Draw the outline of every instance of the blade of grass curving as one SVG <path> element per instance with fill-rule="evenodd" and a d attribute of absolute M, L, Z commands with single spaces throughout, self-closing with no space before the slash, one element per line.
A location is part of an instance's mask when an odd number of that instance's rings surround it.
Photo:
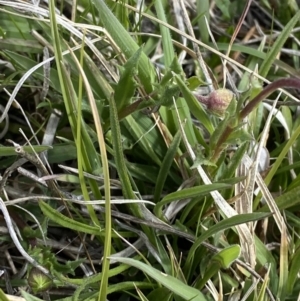
<path fill-rule="evenodd" d="M 82 145 L 81 143 L 77 143 L 77 150 L 78 172 L 78 176 L 80 180 L 80 185 L 83 196 L 85 200 L 89 200 L 89 195 L 84 177 L 83 172 L 83 166 Z M 82 76 L 79 76 L 78 89 L 78 96 L 77 117 L 77 130 L 76 137 L 77 141 L 82 141 L 81 133 L 82 131 L 82 109 L 81 111 L 82 106 L 83 80 Z M 81 51 L 80 50 L 81 57 L 80 55 L 81 63 L 80 61 L 81 66 L 83 65 L 84 49 L 84 42 L 83 40 Z M 69 50 L 71 51 L 71 55 L 74 57 L 73 51 Z M 81 74 L 80 71 L 79 74 Z"/>
<path fill-rule="evenodd" d="M 57 63 L 57 70 L 61 89 L 65 105 L 73 135 L 76 140 L 77 121 L 74 112 L 76 110 L 76 100 L 77 98 L 69 75 L 64 65 L 63 60 L 61 49 L 60 41 L 56 19 L 55 10 L 55 6 L 53 0 L 49 4 L 51 33 L 52 33 L 54 44 L 55 59 Z M 84 126 L 82 135 L 83 139 L 80 141 L 75 141 L 75 144 L 82 143 L 82 154 L 84 165 L 85 170 L 90 173 L 101 170 L 100 165 L 97 153 L 89 136 Z M 97 184 L 95 180 L 88 179 L 93 192 L 96 198 L 100 199 L 101 195 Z M 97 216 L 92 205 L 87 205 L 88 210 L 92 220 L 96 225 L 100 224 L 98 220 Z M 90 150 L 88 155 L 87 150 Z"/>
<path fill-rule="evenodd" d="M 208 131 L 211 135 L 214 131 L 214 127 L 206 112 L 205 112 L 203 108 L 193 95 L 186 85 L 178 75 L 174 75 L 177 83 L 181 91 L 183 96 L 185 99 L 190 109 L 190 111 L 203 125 Z"/>
<path fill-rule="evenodd" d="M 136 199 L 136 196 L 132 188 L 132 187 L 126 166 L 121 141 L 121 134 L 116 104 L 112 96 L 109 101 L 110 105 L 110 118 L 112 143 L 114 152 L 114 156 L 116 167 L 120 180 L 123 194 L 125 199 Z M 130 206 L 131 210 L 139 217 L 143 216 L 140 211 L 138 204 L 131 204 L 134 206 Z"/>
<path fill-rule="evenodd" d="M 251 56 L 255 58 L 259 58 L 265 61 L 267 54 L 261 51 L 248 46 L 236 44 L 233 44 L 231 50 L 233 51 L 237 51 L 245 54 L 249 54 Z M 299 76 L 299 72 L 294 68 L 286 63 L 276 58 L 273 63 L 280 68 L 286 72 L 290 74 L 295 76 Z M 217 46 L 219 50 L 227 50 L 228 48 L 228 44 L 226 43 L 217 43 Z M 213 44 L 212 43 L 208 43 L 208 45 L 213 46 Z M 244 74 L 247 75 L 247 73 Z"/>
<path fill-rule="evenodd" d="M 300 186 L 298 186 L 286 192 L 275 199 L 275 201 L 280 211 L 291 207 L 299 205 L 300 201 Z M 267 212 L 271 210 L 267 204 L 257 210 L 258 211 L 263 212 Z"/>
<path fill-rule="evenodd" d="M 157 217 L 162 218 L 163 218 L 162 209 L 163 206 L 173 201 L 183 199 L 187 199 L 198 196 L 203 196 L 211 192 L 212 191 L 219 191 L 223 189 L 227 189 L 232 187 L 231 185 L 220 183 L 213 183 L 215 184 L 196 186 L 197 187 L 192 187 L 180 190 L 169 194 L 156 204 L 154 211 Z"/>
<path fill-rule="evenodd" d="M 288 277 L 287 286 L 287 292 L 288 294 L 292 294 L 295 287 L 296 280 L 298 280 L 299 279 L 298 274 L 300 270 L 300 249 L 298 249 L 293 255 L 292 260 L 290 264 L 290 269 Z"/>
<path fill-rule="evenodd" d="M 29 301 L 43 301 L 43 300 L 32 295 L 28 293 L 23 290 L 21 290 L 21 293 L 24 299 L 24 300 Z"/>
<path fill-rule="evenodd" d="M 213 226 L 212 226 L 207 230 L 199 237 L 197 239 L 193 244 L 189 251 L 186 261 L 184 269 L 186 273 L 188 272 L 189 268 L 190 265 L 197 248 L 207 239 L 218 232 L 236 226 L 236 225 L 245 223 L 262 219 L 268 217 L 268 215 L 256 215 L 256 213 L 248 213 L 246 214 L 242 214 L 231 217 L 218 222 L 218 223 Z"/>
<path fill-rule="evenodd" d="M 161 166 L 160 169 L 157 179 L 155 187 L 154 198 L 154 203 L 158 203 L 161 196 L 162 191 L 167 177 L 175 156 L 179 147 L 180 142 L 181 138 L 181 133 L 179 130 L 174 137 L 172 142 L 165 156 Z"/>
<path fill-rule="evenodd" d="M 220 271 L 221 268 L 226 269 L 228 269 L 233 262 L 238 259 L 240 255 L 241 249 L 239 245 L 231 245 L 221 250 L 216 254 L 212 257 L 211 261 L 206 270 L 202 278 L 196 283 L 195 287 L 200 290 L 203 288 L 210 278 L 212 278 L 216 273 Z"/>
<path fill-rule="evenodd" d="M 35 61 L 23 55 L 6 50 L 6 51 L 1 52 L 4 57 L 11 62 L 20 69 L 25 71 L 29 70 L 35 66 L 37 65 Z M 54 88 L 56 91 L 61 92 L 61 89 L 57 71 L 53 68 L 51 68 L 50 75 L 50 86 Z M 44 76 L 42 68 L 38 68 L 34 73 L 34 76 L 41 80 L 43 80 Z"/>
<path fill-rule="evenodd" d="M 141 270 L 155 280 L 160 284 L 166 287 L 175 294 L 181 297 L 185 300 L 200 301 L 205 301 L 207 300 L 203 294 L 198 290 L 185 284 L 173 276 L 167 275 L 156 269 L 139 261 L 129 258 L 114 257 L 114 261 L 115 260 L 122 263 L 127 264 Z"/>
<path fill-rule="evenodd" d="M 162 23 L 159 23 L 160 29 L 160 33 L 162 37 L 162 41 L 164 58 L 164 64 L 165 68 L 171 67 L 170 66 L 175 56 L 173 45 L 169 28 L 165 27 Z M 168 23 L 165 13 L 163 5 L 164 1 L 155 1 L 154 3 L 157 14 L 159 20 L 163 21 L 164 23 Z"/>
<path fill-rule="evenodd" d="M 51 220 L 60 225 L 66 228 L 85 233 L 93 235 L 99 235 L 99 232 L 101 232 L 101 228 L 95 226 L 91 226 L 77 221 L 70 218 L 69 218 L 47 204 L 43 201 L 39 201 L 39 205 L 41 209 L 45 216 L 46 216 Z"/>
<path fill-rule="evenodd" d="M 99 283 L 102 279 L 102 273 L 99 273 L 97 274 L 87 278 L 82 279 L 78 279 L 80 280 L 75 282 L 77 283 L 72 282 L 73 284 L 80 285 L 76 290 L 73 295 L 72 297 L 72 301 L 76 301 L 81 299 L 78 298 L 82 291 L 89 289 L 89 286 L 91 286 L 95 284 L 95 283 Z M 109 270 L 109 277 L 112 277 L 120 274 L 125 271 L 129 269 L 129 266 L 127 265 L 121 265 L 117 267 Z"/>
<path fill-rule="evenodd" d="M 162 36 L 162 40 L 164 59 L 164 65 L 167 70 L 168 70 L 172 63 L 174 59 L 175 55 L 173 45 L 169 28 L 168 28 L 162 24 L 164 23 L 168 23 L 165 13 L 163 5 L 166 2 L 160 1 L 155 1 L 154 3 L 157 14 L 159 21 L 160 19 L 163 23 L 161 23 L 159 23 L 160 28 L 160 32 Z M 162 119 L 167 126 L 168 128 L 172 130 L 173 119 L 174 117 L 172 113 L 172 111 L 168 110 L 168 108 L 164 106 L 160 106 L 160 115 Z"/>
<path fill-rule="evenodd" d="M 111 216 L 110 193 L 110 181 L 108 163 L 106 147 L 101 123 L 99 114 L 95 100 L 88 79 L 85 74 L 79 62 L 71 50 L 70 52 L 79 70 L 85 86 L 92 112 L 97 134 L 97 137 L 100 149 L 102 163 L 103 169 L 104 185 L 105 197 L 105 208 L 106 212 L 105 217 L 105 239 L 103 259 L 102 278 L 101 285 L 100 283 L 99 301 L 106 301 L 108 285 L 108 275 L 110 263 L 108 257 L 110 256 L 111 246 L 111 227 L 112 223 Z M 86 193 L 87 191 L 85 187 Z"/>
<path fill-rule="evenodd" d="M 300 134 L 300 124 L 293 132 L 291 137 L 290 138 L 287 142 L 274 163 L 273 162 L 272 167 L 264 180 L 265 184 L 268 185 L 271 181 L 276 172 L 280 166 L 282 162 L 285 158 L 290 149 L 298 138 Z"/>
<path fill-rule="evenodd" d="M 292 30 L 300 19 L 300 12 L 299 10 L 287 24 L 284 28 L 281 33 L 273 44 L 271 49 L 264 60 L 259 70 L 259 74 L 263 77 L 265 77 L 268 75 L 269 71 L 277 56 L 284 44 L 288 38 Z"/>
<path fill-rule="evenodd" d="M 219 263 L 220 267 L 224 269 L 228 269 L 234 261 L 240 257 L 241 249 L 239 245 L 232 245 L 230 246 L 225 248 L 215 255 L 213 256 L 212 261 L 215 261 Z"/>
<path fill-rule="evenodd" d="M 141 53 L 142 52 L 142 48 L 140 48 L 132 57 L 128 59 L 128 61 L 124 64 L 123 69 L 124 69 L 121 73 L 120 79 L 119 80 L 114 89 L 114 97 L 116 101 L 117 107 L 119 112 L 125 107 L 130 104 L 132 97 L 133 97 L 136 90 L 137 83 L 134 77 L 135 76 L 137 72 L 136 71 Z"/>
<path fill-rule="evenodd" d="M 121 50 L 125 55 L 128 60 L 132 56 L 138 51 L 139 47 L 137 44 L 126 30 L 110 10 L 107 6 L 103 0 L 94 0 L 93 2 L 98 11 L 101 21 L 107 31 L 113 39 L 115 43 L 119 46 Z M 138 67 L 139 73 L 139 77 L 141 82 L 144 86 L 147 93 L 151 93 L 153 89 L 152 85 L 156 76 L 154 68 L 152 64 L 146 54 L 142 52 L 141 55 Z"/>

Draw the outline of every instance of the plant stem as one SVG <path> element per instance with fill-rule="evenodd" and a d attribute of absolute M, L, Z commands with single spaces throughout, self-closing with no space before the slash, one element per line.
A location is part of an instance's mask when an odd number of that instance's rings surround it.
<path fill-rule="evenodd" d="M 293 88 L 300 89 L 300 79 L 296 78 L 282 78 L 271 83 L 267 86 L 253 99 L 248 103 L 240 113 L 239 116 L 239 120 L 241 120 L 251 113 L 253 110 L 259 103 L 276 90 L 282 88 Z"/>

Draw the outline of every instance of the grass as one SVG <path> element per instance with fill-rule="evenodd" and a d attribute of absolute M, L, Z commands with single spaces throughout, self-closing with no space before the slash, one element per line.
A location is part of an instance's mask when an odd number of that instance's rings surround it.
<path fill-rule="evenodd" d="M 0 270 L 0 300 L 12 300 L 17 295 L 23 300 L 162 300 L 258 300 L 300 300 L 299 229 L 300 171 L 299 142 L 299 38 L 298 27 L 300 15 L 296 1 L 279 2 L 255 1 L 196 1 L 191 6 L 185 1 L 157 1 L 138 4 L 132 1 L 75 0 L 53 1 L 0 1 L 0 51 L 1 59 L 0 140 L 0 190 L 2 266 Z"/>

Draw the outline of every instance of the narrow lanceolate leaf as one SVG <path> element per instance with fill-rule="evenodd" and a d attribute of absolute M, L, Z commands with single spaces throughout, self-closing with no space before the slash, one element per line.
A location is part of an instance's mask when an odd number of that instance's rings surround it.
<path fill-rule="evenodd" d="M 119 111 L 127 105 L 129 104 L 135 92 L 135 91 L 137 84 L 136 80 L 134 78 L 137 72 L 137 68 L 140 57 L 142 52 L 142 48 L 140 48 L 126 63 L 123 67 L 123 71 L 121 75 L 120 79 L 115 88 L 115 92 L 114 97 L 118 111 Z"/>
<path fill-rule="evenodd" d="M 259 73 L 261 76 L 266 77 L 279 52 L 281 51 L 281 49 L 288 38 L 292 30 L 300 19 L 300 11 L 298 11 L 291 20 L 290 20 L 276 40 L 271 49 L 264 60 L 260 68 Z"/>
<path fill-rule="evenodd" d="M 292 260 L 290 266 L 290 270 L 288 275 L 287 288 L 287 292 L 288 294 L 292 294 L 292 293 L 295 288 L 295 283 L 297 279 L 298 281 L 298 274 L 300 270 L 300 249 L 298 249 L 293 255 Z"/>
<path fill-rule="evenodd" d="M 185 300 L 201 301 L 205 301 L 207 300 L 203 294 L 198 290 L 194 288 L 187 285 L 176 278 L 172 276 L 165 274 L 154 268 L 139 261 L 129 258 L 114 257 L 114 261 L 115 260 L 122 263 L 127 264 L 141 270 L 149 276 L 154 279 L 159 283 L 167 288 L 175 294 L 181 297 Z"/>
<path fill-rule="evenodd" d="M 208 194 L 213 191 L 219 191 L 223 189 L 230 188 L 233 186 L 231 185 L 220 183 L 213 183 L 215 184 L 197 186 L 180 190 L 169 194 L 165 197 L 158 203 L 157 204 L 154 209 L 155 214 L 160 217 L 162 216 L 162 207 L 170 202 L 182 199 L 186 199 L 198 196 L 202 196 Z"/>
<path fill-rule="evenodd" d="M 38 153 L 51 149 L 51 146 L 38 146 L 32 145 L 34 146 L 23 146 L 24 151 L 31 154 L 35 152 Z M 6 156 L 14 156 L 16 155 L 15 148 L 14 146 L 10 147 L 4 146 L 0 146 L 0 155 L 1 157 Z"/>
<path fill-rule="evenodd" d="M 165 183 L 165 181 L 169 173 L 169 171 L 172 165 L 172 163 L 177 152 L 181 138 L 181 133 L 182 132 L 178 131 L 173 140 L 165 156 L 160 169 L 157 179 L 156 186 L 155 184 L 154 202 L 156 203 L 158 202 Z"/>
<path fill-rule="evenodd" d="M 160 31 L 162 36 L 162 40 L 164 56 L 164 63 L 166 67 L 170 67 L 171 64 L 175 56 L 172 40 L 169 28 L 167 28 L 164 24 L 160 24 Z M 162 21 L 166 23 L 168 23 L 163 6 L 163 1 L 155 1 L 154 3 L 158 18 Z"/>
<path fill-rule="evenodd" d="M 206 112 L 205 112 L 203 108 L 197 100 L 193 95 L 181 78 L 177 75 L 175 75 L 175 79 L 180 89 L 182 94 L 186 101 L 190 109 L 190 110 L 193 114 L 203 125 L 208 131 L 211 135 L 214 131 L 214 127 Z"/>
<path fill-rule="evenodd" d="M 227 219 L 225 219 L 212 226 L 199 237 L 197 239 L 194 243 L 190 249 L 186 262 L 186 267 L 188 267 L 190 262 L 192 259 L 198 247 L 207 239 L 218 232 L 235 226 L 241 224 L 261 219 L 265 218 L 269 215 L 253 213 L 248 213 L 246 214 L 242 214 L 231 217 Z"/>
<path fill-rule="evenodd" d="M 114 152 L 114 157 L 116 166 L 122 187 L 123 193 L 125 198 L 130 199 L 136 199 L 128 176 L 127 169 L 125 163 L 122 146 L 121 141 L 121 134 L 120 129 L 117 112 L 116 104 L 114 100 L 110 98 L 110 115 L 111 133 L 112 141 Z"/>
<path fill-rule="evenodd" d="M 103 0 L 94 0 L 93 2 L 99 13 L 100 20 L 107 31 L 118 46 L 121 50 L 128 59 L 132 56 L 138 51 L 139 47 L 138 45 L 107 6 Z M 142 51 L 138 68 L 140 81 L 144 86 L 147 93 L 151 93 L 152 89 L 152 84 L 155 78 L 155 71 L 153 66 L 148 58 Z"/>
<path fill-rule="evenodd" d="M 222 268 L 227 269 L 228 269 L 235 260 L 239 258 L 241 251 L 241 249 L 239 245 L 232 245 L 234 246 L 230 246 L 222 250 L 214 256 L 213 256 L 212 260 L 218 262 Z"/>
<path fill-rule="evenodd" d="M 49 219 L 62 226 L 66 228 L 71 229 L 76 231 L 94 235 L 98 235 L 100 233 L 101 229 L 97 227 L 78 222 L 75 220 L 69 218 L 59 212 L 44 202 L 40 200 L 39 205 L 44 215 L 48 217 Z"/>

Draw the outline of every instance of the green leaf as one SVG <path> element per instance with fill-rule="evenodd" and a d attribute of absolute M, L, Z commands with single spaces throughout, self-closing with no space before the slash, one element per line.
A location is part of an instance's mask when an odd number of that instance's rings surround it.
<path fill-rule="evenodd" d="M 171 38 L 171 34 L 169 28 L 167 27 L 163 24 L 159 23 L 160 29 L 160 33 L 162 37 L 163 50 L 164 56 L 164 65 L 168 68 L 171 64 L 175 56 L 172 39 Z M 164 22 L 164 23 L 168 23 L 168 21 L 166 17 L 163 5 L 164 1 L 155 1 L 154 3 L 157 14 L 158 19 Z M 168 8 L 168 3 L 166 7 Z"/>
<path fill-rule="evenodd" d="M 177 295 L 181 297 L 185 300 L 200 301 L 205 301 L 207 300 L 202 293 L 198 290 L 185 284 L 173 276 L 167 275 L 156 269 L 139 261 L 130 258 L 114 257 L 114 260 L 135 267 L 139 269 L 155 280 L 160 284 L 164 286 Z"/>
<path fill-rule="evenodd" d="M 40 207 L 45 216 L 46 216 L 51 220 L 60 225 L 66 228 L 71 229 L 76 231 L 94 235 L 98 235 L 101 230 L 99 227 L 92 226 L 78 222 L 72 219 L 67 217 L 56 210 L 44 202 L 40 200 L 39 205 Z"/>
<path fill-rule="evenodd" d="M 238 245 L 234 245 L 223 249 L 215 255 L 213 256 L 212 261 L 215 261 L 219 263 L 221 267 L 221 268 L 228 269 L 235 260 L 239 258 L 241 251 L 240 246 Z"/>
<path fill-rule="evenodd" d="M 120 180 L 124 197 L 128 199 L 134 199 L 136 198 L 131 185 L 130 180 L 126 166 L 122 147 L 121 140 L 121 133 L 118 118 L 116 104 L 112 98 L 110 101 L 110 113 L 111 135 L 113 148 L 114 152 L 114 156 L 116 167 Z"/>
<path fill-rule="evenodd" d="M 154 209 L 155 214 L 159 217 L 162 217 L 162 207 L 167 204 L 173 201 L 182 199 L 186 199 L 194 197 L 198 197 L 203 196 L 211 192 L 216 190 L 219 191 L 223 189 L 229 188 L 233 187 L 231 185 L 220 183 L 213 183 L 215 184 L 196 186 L 197 187 L 192 187 L 180 190 L 169 194 L 165 197 L 158 203 L 156 205 Z"/>
<path fill-rule="evenodd" d="M 175 79 L 180 89 L 182 94 L 186 101 L 192 113 L 204 126 L 208 131 L 211 135 L 214 131 L 214 127 L 211 121 L 201 105 L 193 95 L 187 86 L 183 81 L 180 76 L 176 75 L 175 74 Z"/>
<path fill-rule="evenodd" d="M 118 46 L 124 54 L 128 59 L 132 56 L 138 51 L 139 47 L 128 32 L 110 10 L 107 6 L 103 0 L 94 0 L 93 3 L 97 9 L 99 13 L 100 20 L 104 27 L 110 35 L 113 40 Z M 152 64 L 146 54 L 142 52 L 141 55 L 138 67 L 139 75 L 141 82 L 144 86 L 147 93 L 152 93 L 152 85 L 156 76 L 154 68 Z"/>
<path fill-rule="evenodd" d="M 217 167 L 217 165 L 205 158 L 205 157 L 202 152 L 202 150 L 197 150 L 196 153 L 196 158 L 193 163 L 193 164 L 190 168 L 190 169 L 194 169 L 199 165 L 212 166 Z"/>
<path fill-rule="evenodd" d="M 181 139 L 181 133 L 179 130 L 174 137 L 172 142 L 167 152 L 160 168 L 160 169 L 159 173 L 157 177 L 157 181 L 155 186 L 154 199 L 155 204 L 159 201 L 164 185 L 175 156 L 178 150 Z"/>
<path fill-rule="evenodd" d="M 198 279 L 196 286 L 198 289 L 202 289 L 209 279 L 213 277 L 221 268 L 228 269 L 233 262 L 240 256 L 240 246 L 238 245 L 234 245 L 223 249 L 213 256 L 208 266 L 207 267 L 202 279 Z"/>
<path fill-rule="evenodd" d="M 295 282 L 299 279 L 298 274 L 300 270 L 300 249 L 298 249 L 294 254 L 291 261 L 290 266 L 290 270 L 288 275 L 287 288 L 287 293 L 292 294 L 293 290 L 294 290 Z"/>
<path fill-rule="evenodd" d="M 6 295 L 0 287 L 0 300 L 3 301 L 9 301 L 9 300 L 6 296 Z"/>
<path fill-rule="evenodd" d="M 43 301 L 43 300 L 33 296 L 34 295 L 31 295 L 23 290 L 21 290 L 21 293 L 25 300 L 28 301 Z"/>
<path fill-rule="evenodd" d="M 5 57 L 16 66 L 19 71 L 20 69 L 25 72 L 37 65 L 36 61 L 35 61 L 31 59 L 26 56 L 18 54 L 18 53 L 7 50 L 5 52 L 4 50 Z M 51 87 L 53 87 L 56 91 L 61 92 L 61 89 L 59 81 L 58 74 L 57 70 L 51 68 L 50 73 L 50 79 L 49 83 Z M 42 67 L 38 69 L 32 74 L 32 75 L 40 80 L 44 80 L 44 76 L 43 69 Z"/>
<path fill-rule="evenodd" d="M 300 201 L 300 186 L 298 186 L 289 191 L 288 191 L 274 199 L 280 211 L 281 210 L 286 209 L 291 207 L 294 206 L 299 205 Z M 266 212 L 270 211 L 268 205 L 264 205 L 264 206 L 258 209 L 258 211 L 262 212 Z"/>
<path fill-rule="evenodd" d="M 50 146 L 41 146 L 33 145 L 32 147 L 30 146 L 24 146 L 22 147 L 26 153 L 33 154 L 34 152 L 39 153 L 50 149 L 51 151 L 52 147 Z M 15 149 L 15 147 L 12 147 L 0 146 L 0 155 L 1 157 L 8 156 L 15 156 L 17 155 Z"/>
<path fill-rule="evenodd" d="M 197 248 L 207 239 L 218 232 L 235 226 L 241 224 L 265 218 L 269 215 L 253 213 L 248 213 L 250 214 L 240 214 L 223 220 L 212 226 L 199 237 L 196 240 L 190 249 L 188 255 L 186 262 L 186 266 L 184 267 L 188 267 L 195 253 Z"/>
<path fill-rule="evenodd" d="M 237 128 L 239 129 L 235 130 L 231 133 L 226 141 L 226 143 L 231 144 L 236 144 L 240 145 L 246 142 L 253 140 L 253 138 L 251 134 L 243 128 Z"/>
<path fill-rule="evenodd" d="M 134 94 L 136 89 L 137 83 L 134 78 L 137 72 L 137 68 L 140 57 L 142 52 L 142 48 L 138 48 L 140 49 L 127 61 L 123 67 L 123 71 L 119 80 L 114 90 L 115 91 L 114 98 L 117 106 L 118 112 L 122 109 L 129 104 Z"/>
<path fill-rule="evenodd" d="M 186 81 L 188 86 L 191 91 L 192 91 L 199 87 L 202 83 L 198 76 L 193 76 L 189 78 Z"/>
<path fill-rule="evenodd" d="M 268 75 L 269 71 L 277 56 L 286 41 L 289 37 L 291 32 L 299 20 L 300 16 L 300 12 L 299 10 L 287 24 L 281 32 L 280 34 L 275 41 L 271 48 L 271 49 L 264 60 L 259 70 L 259 74 L 263 77 L 265 77 Z"/>
<path fill-rule="evenodd" d="M 228 20 L 232 19 L 231 18 L 230 11 L 229 12 L 230 4 L 230 0 L 216 0 L 215 2 L 217 7 L 219 8 L 222 13 L 223 16 Z"/>

